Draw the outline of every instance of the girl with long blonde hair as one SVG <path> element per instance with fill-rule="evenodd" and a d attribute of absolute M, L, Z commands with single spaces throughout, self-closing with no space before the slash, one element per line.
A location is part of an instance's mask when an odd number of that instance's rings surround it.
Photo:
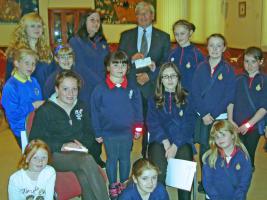
<path fill-rule="evenodd" d="M 12 73 L 13 69 L 13 60 L 14 54 L 18 49 L 25 48 L 32 49 L 38 55 L 39 61 L 36 66 L 36 69 L 33 75 L 37 80 L 42 87 L 46 79 L 47 75 L 53 71 L 53 66 L 50 64 L 52 60 L 52 53 L 48 41 L 48 37 L 45 24 L 43 20 L 38 13 L 33 12 L 27 14 L 23 16 L 18 24 L 14 30 L 9 46 L 6 51 L 6 54 L 8 58 L 6 69 L 6 75 L 5 80 L 9 79 Z"/>
<path fill-rule="evenodd" d="M 232 123 L 227 120 L 220 120 L 214 122 L 210 133 L 209 141 L 210 149 L 203 155 L 202 160 L 203 164 L 202 175 L 202 180 L 205 192 L 210 199 L 214 200 L 218 199 L 222 200 L 231 199 L 246 199 L 246 195 L 248 191 L 250 185 L 252 174 L 252 169 L 248 153 L 245 147 L 239 138 L 238 133 L 236 127 Z"/>

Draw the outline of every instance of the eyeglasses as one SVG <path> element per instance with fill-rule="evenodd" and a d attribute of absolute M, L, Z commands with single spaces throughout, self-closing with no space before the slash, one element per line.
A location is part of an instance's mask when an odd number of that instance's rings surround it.
<path fill-rule="evenodd" d="M 66 55 L 59 55 L 59 59 L 65 59 L 65 60 L 69 59 L 73 59 L 73 55 L 69 54 L 64 54 Z"/>
<path fill-rule="evenodd" d="M 168 80 L 171 79 L 169 80 L 177 79 L 178 78 L 177 74 L 173 74 L 169 75 L 163 75 L 162 78 L 164 80 Z"/>

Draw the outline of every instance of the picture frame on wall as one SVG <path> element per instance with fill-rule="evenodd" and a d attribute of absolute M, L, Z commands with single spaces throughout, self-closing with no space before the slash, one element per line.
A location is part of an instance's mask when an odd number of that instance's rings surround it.
<path fill-rule="evenodd" d="M 21 17 L 26 14 L 30 12 L 38 12 L 39 10 L 39 0 L 0 0 L 0 11 L 1 9 L 0 16 L 0 23 L 18 23 Z"/>
<path fill-rule="evenodd" d="M 243 2 L 239 2 L 238 7 L 238 11 L 239 17 L 246 17 L 246 1 L 241 1 Z"/>
<path fill-rule="evenodd" d="M 95 0 L 95 8 L 100 14 L 103 20 L 103 23 L 108 24 L 136 24 L 135 8 L 137 4 L 144 0 Z M 155 9 L 155 17 L 156 15 L 156 0 L 146 0 L 146 2 L 148 2 L 152 4 Z"/>

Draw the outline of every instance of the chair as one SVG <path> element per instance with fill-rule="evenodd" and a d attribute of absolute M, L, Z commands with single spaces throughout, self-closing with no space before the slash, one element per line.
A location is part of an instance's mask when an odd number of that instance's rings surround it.
<path fill-rule="evenodd" d="M 70 172 L 56 172 L 56 176 L 55 191 L 57 194 L 57 199 L 60 200 L 68 200 L 70 199 L 81 195 L 81 187 L 78 180 L 76 176 L 73 172 L 69 171 Z M 34 110 L 33 112 L 32 111 L 28 116 L 26 122 L 26 131 L 29 137 L 29 135 L 35 114 Z M 105 181 L 106 183 L 107 177 L 105 173 L 102 168 L 99 167 L 99 170 Z"/>

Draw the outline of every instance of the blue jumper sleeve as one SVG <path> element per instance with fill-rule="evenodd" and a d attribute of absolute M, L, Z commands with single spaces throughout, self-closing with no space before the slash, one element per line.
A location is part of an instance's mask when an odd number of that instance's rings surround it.
<path fill-rule="evenodd" d="M 127 186 L 125 190 L 120 194 L 118 200 L 142 200 L 141 196 L 139 194 L 137 189 L 136 188 L 136 184 L 130 181 Z"/>
<path fill-rule="evenodd" d="M 242 158 L 241 156 L 240 163 L 240 164 L 242 167 L 241 169 L 242 171 L 240 175 L 240 179 L 239 183 L 236 188 L 234 196 L 234 200 L 242 200 L 246 199 L 246 196 L 251 182 L 252 176 L 252 168 L 251 164 L 250 159 L 246 159 L 244 153 Z"/>
<path fill-rule="evenodd" d="M 151 195 L 153 195 L 153 198 L 150 199 L 165 200 L 169 200 L 169 196 L 167 192 L 165 187 L 160 183 L 159 182 L 156 188 L 152 193 Z"/>
<path fill-rule="evenodd" d="M 135 113 L 135 123 L 143 123 L 143 111 L 142 102 L 140 90 L 137 88 L 133 90 L 133 105 Z"/>
<path fill-rule="evenodd" d="M 206 103 L 202 98 L 201 95 L 202 91 L 199 83 L 206 80 L 203 80 L 203 76 L 204 77 L 202 68 L 205 67 L 204 64 L 200 63 L 197 67 L 197 68 L 194 73 L 192 83 L 192 92 L 191 92 L 193 100 L 194 106 L 194 107 L 199 114 L 200 114 L 201 118 L 208 114 L 209 113 L 206 108 L 208 106 L 204 106 L 207 104 Z"/>
<path fill-rule="evenodd" d="M 27 102 L 22 105 L 20 103 L 20 98 L 18 95 L 18 93 L 14 85 L 8 84 L 7 83 L 4 87 L 2 94 L 2 104 L 5 110 L 6 115 L 9 120 L 14 121 L 18 121 L 22 118 L 25 118 L 28 114 L 34 110 L 34 109 L 33 105 L 31 101 Z"/>
<path fill-rule="evenodd" d="M 101 114 L 99 109 L 101 105 L 101 92 L 104 92 L 100 89 L 102 88 L 98 86 L 93 90 L 93 92 L 91 96 L 91 113 L 92 125 L 95 133 L 95 137 L 97 138 L 103 136 L 101 124 Z"/>
<path fill-rule="evenodd" d="M 161 126 L 161 122 L 159 118 L 159 113 L 155 103 L 153 99 L 151 97 L 148 101 L 148 104 L 147 121 L 148 132 L 150 133 L 150 137 L 149 142 L 151 142 L 155 141 L 161 143 L 164 139 L 168 139 L 168 137 L 165 132 L 163 127 Z"/>
<path fill-rule="evenodd" d="M 266 102 L 267 96 L 267 77 L 266 75 L 262 75 L 264 79 L 263 82 L 263 91 L 264 89 L 263 94 L 263 96 L 260 100 L 259 107 L 261 108 L 265 108 L 263 109 L 267 110 L 267 100 Z"/>
<path fill-rule="evenodd" d="M 205 191 L 211 200 L 220 200 L 217 195 L 217 192 L 215 187 L 212 187 L 214 181 L 213 176 L 214 172 L 215 173 L 216 169 L 210 167 L 208 163 L 208 161 L 207 159 L 205 164 L 203 164 L 202 171 L 202 180 L 203 186 L 205 190 Z"/>

